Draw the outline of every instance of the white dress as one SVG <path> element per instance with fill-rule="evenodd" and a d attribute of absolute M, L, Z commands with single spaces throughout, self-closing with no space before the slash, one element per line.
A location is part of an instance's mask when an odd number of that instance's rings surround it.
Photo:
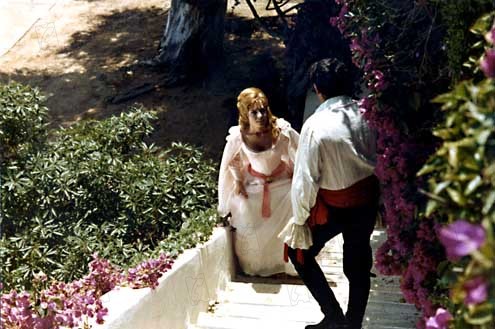
<path fill-rule="evenodd" d="M 278 119 L 276 123 L 281 130 L 278 140 L 271 148 L 261 152 L 251 151 L 242 141 L 239 126 L 232 127 L 229 131 L 220 169 L 219 184 L 219 213 L 224 216 L 231 212 L 231 225 L 236 228 L 234 247 L 242 270 L 247 274 L 252 275 L 267 276 L 283 272 L 293 275 L 297 275 L 291 263 L 285 263 L 283 258 L 284 248 L 283 241 L 277 237 L 292 215 L 290 192 L 294 158 L 297 147 L 299 136 L 295 130 L 291 128 L 289 123 L 282 119 Z M 241 177 L 249 198 L 233 193 L 234 176 Z M 269 176 L 276 173 L 267 181 L 258 174 Z M 265 195 L 265 212 L 263 216 L 263 199 Z M 270 213 L 267 217 L 267 207 Z M 253 171 L 248 170 L 250 165 Z"/>

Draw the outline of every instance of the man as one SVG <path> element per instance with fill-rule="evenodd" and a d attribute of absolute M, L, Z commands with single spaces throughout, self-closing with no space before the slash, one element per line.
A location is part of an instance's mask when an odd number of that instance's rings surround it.
<path fill-rule="evenodd" d="M 279 236 L 288 246 L 287 252 L 301 278 L 321 307 L 324 317 L 320 323 L 305 328 L 360 329 L 363 319 L 370 289 L 370 270 L 372 266 L 372 253 L 370 245 L 370 237 L 374 228 L 378 205 L 379 191 L 378 181 L 373 174 L 375 163 L 375 135 L 364 119 L 356 102 L 349 97 L 352 91 L 352 78 L 344 64 L 334 59 L 325 59 L 313 64 L 310 69 L 310 81 L 322 103 L 315 112 L 303 125 L 296 157 L 291 193 L 293 216 Z M 328 284 L 322 271 L 315 258 L 326 242 L 340 233 L 343 234 L 344 243 L 343 270 L 349 281 L 349 302 L 345 316 Z"/>

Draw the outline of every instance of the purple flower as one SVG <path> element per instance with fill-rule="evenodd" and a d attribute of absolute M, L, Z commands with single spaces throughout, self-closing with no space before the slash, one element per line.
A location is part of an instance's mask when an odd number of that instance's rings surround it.
<path fill-rule="evenodd" d="M 376 91 L 380 91 L 386 88 L 387 84 L 385 81 L 384 73 L 378 70 L 373 70 L 372 73 L 373 77 L 374 75 L 375 82 L 373 85 L 373 86 Z"/>
<path fill-rule="evenodd" d="M 452 315 L 446 310 L 442 308 L 438 308 L 435 315 L 429 318 L 428 319 L 426 323 L 426 329 L 447 329 L 447 325 L 449 321 L 453 319 Z"/>
<path fill-rule="evenodd" d="M 331 17 L 329 20 L 329 24 L 335 27 L 338 25 L 338 17 Z"/>
<path fill-rule="evenodd" d="M 350 47 L 351 51 L 356 52 L 360 54 L 362 54 L 364 52 L 363 49 L 359 43 L 359 42 L 358 38 L 352 38 L 351 41 Z"/>
<path fill-rule="evenodd" d="M 485 38 L 488 43 L 493 44 L 494 44 L 495 36 L 495 27 L 493 27 L 490 31 L 485 34 Z"/>
<path fill-rule="evenodd" d="M 481 69 L 484 73 L 486 77 L 490 78 L 494 78 L 495 76 L 495 49 L 488 49 L 485 53 L 480 62 L 480 67 Z"/>
<path fill-rule="evenodd" d="M 459 259 L 460 257 L 465 256 L 476 250 L 484 243 L 486 236 L 485 230 L 481 225 L 471 224 L 464 220 L 459 220 L 439 230 L 439 238 L 446 250 L 448 259 L 454 261 Z"/>
<path fill-rule="evenodd" d="M 486 281 L 483 277 L 477 277 L 468 281 L 464 284 L 464 288 L 466 292 L 466 296 L 463 302 L 467 305 L 478 304 L 483 302 L 487 299 L 488 289 L 488 285 Z"/>

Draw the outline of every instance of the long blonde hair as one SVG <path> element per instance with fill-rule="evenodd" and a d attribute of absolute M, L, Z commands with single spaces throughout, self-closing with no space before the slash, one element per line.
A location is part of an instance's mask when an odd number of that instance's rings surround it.
<path fill-rule="evenodd" d="M 237 98 L 237 108 L 239 112 L 239 125 L 242 132 L 246 132 L 249 131 L 249 123 L 248 114 L 250 109 L 256 109 L 265 108 L 267 111 L 268 120 L 268 124 L 271 129 L 272 139 L 278 138 L 279 130 L 276 124 L 277 117 L 273 115 L 270 108 L 268 103 L 268 99 L 264 93 L 258 88 L 254 87 L 250 87 L 245 89 L 241 92 Z"/>

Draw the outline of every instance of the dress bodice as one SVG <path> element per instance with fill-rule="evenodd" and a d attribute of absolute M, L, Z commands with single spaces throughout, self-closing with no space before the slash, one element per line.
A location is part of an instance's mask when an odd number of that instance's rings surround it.
<path fill-rule="evenodd" d="M 259 152 L 255 152 L 250 149 L 244 142 L 242 145 L 242 150 L 251 166 L 254 170 L 265 175 L 269 175 L 278 167 L 284 156 L 287 152 L 287 140 L 281 135 L 277 140 L 275 144 L 270 148 L 266 150 Z"/>

